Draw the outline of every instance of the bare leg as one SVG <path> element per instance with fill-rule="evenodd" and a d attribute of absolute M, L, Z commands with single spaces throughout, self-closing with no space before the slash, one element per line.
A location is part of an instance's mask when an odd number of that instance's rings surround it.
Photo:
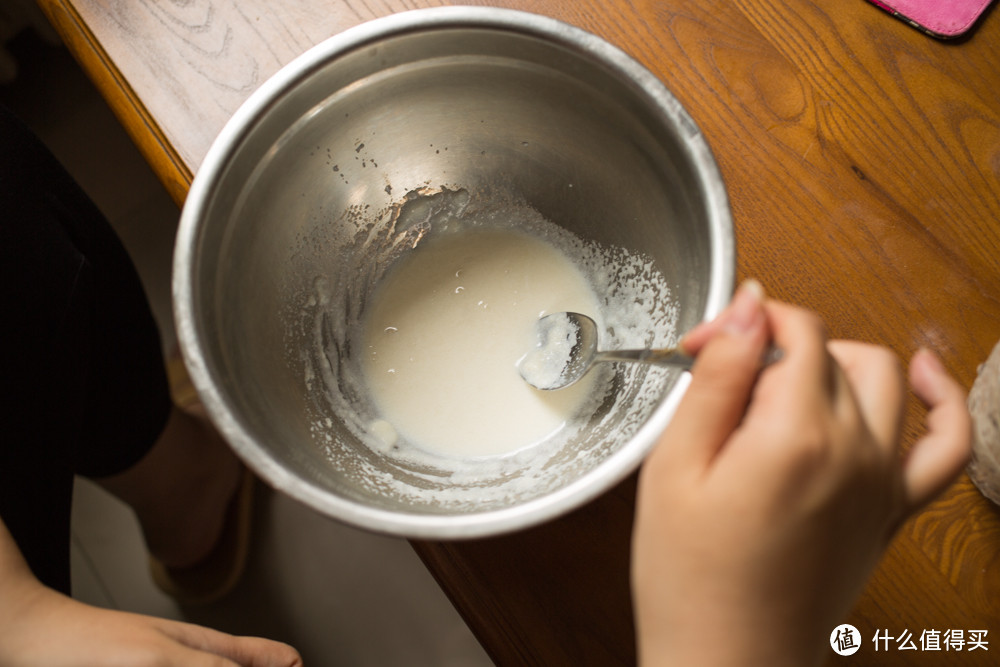
<path fill-rule="evenodd" d="M 223 440 L 207 421 L 174 407 L 163 433 L 149 453 L 134 466 L 123 473 L 94 480 L 101 486 L 131 506 L 137 515 L 150 553 L 168 568 L 183 568 L 196 564 L 211 552 L 220 535 L 227 508 L 240 482 L 242 466 Z"/>

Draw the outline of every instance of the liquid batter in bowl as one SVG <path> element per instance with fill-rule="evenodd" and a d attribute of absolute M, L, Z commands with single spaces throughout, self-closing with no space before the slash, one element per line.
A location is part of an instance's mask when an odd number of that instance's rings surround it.
<path fill-rule="evenodd" d="M 593 376 L 565 390 L 547 393 L 530 387 L 520 376 L 516 366 L 519 359 L 536 344 L 534 326 L 539 317 L 552 312 L 575 311 L 599 316 L 598 300 L 583 273 L 554 246 L 523 232 L 497 228 L 468 228 L 430 236 L 399 260 L 371 295 L 362 338 L 365 351 L 363 371 L 372 398 L 385 423 L 375 430 L 387 435 L 396 431 L 414 445 L 438 454 L 462 458 L 503 455 L 550 438 L 581 412 L 594 390 Z"/>

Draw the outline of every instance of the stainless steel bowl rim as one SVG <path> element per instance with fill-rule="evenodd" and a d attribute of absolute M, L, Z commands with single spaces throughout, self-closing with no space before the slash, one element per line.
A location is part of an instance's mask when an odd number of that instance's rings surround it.
<path fill-rule="evenodd" d="M 544 522 L 580 506 L 616 485 L 637 468 L 670 420 L 690 380 L 686 373 L 628 444 L 595 469 L 550 494 L 509 508 L 469 514 L 408 514 L 378 509 L 338 497 L 286 470 L 268 451 L 258 445 L 248 427 L 236 416 L 205 356 L 192 291 L 201 222 L 224 169 L 261 114 L 316 69 L 362 46 L 407 33 L 446 29 L 483 29 L 508 31 L 551 41 L 601 63 L 631 83 L 663 117 L 665 123 L 677 128 L 693 167 L 700 173 L 711 230 L 711 276 L 703 318 L 711 319 L 723 309 L 731 297 L 735 276 L 735 247 L 730 208 L 722 178 L 709 147 L 693 119 L 657 77 L 623 51 L 589 32 L 555 19 L 521 11 L 497 8 L 456 6 L 408 11 L 376 19 L 349 29 L 314 46 L 270 77 L 239 107 L 212 144 L 193 181 L 183 209 L 175 247 L 173 273 L 174 310 L 179 344 L 192 381 L 213 423 L 245 463 L 274 488 L 331 517 L 366 529 L 418 539 L 472 538 L 503 533 Z"/>

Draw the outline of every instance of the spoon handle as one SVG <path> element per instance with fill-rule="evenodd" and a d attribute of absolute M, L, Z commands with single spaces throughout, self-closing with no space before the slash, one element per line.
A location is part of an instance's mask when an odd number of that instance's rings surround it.
<path fill-rule="evenodd" d="M 595 360 L 606 361 L 623 361 L 638 362 L 661 366 L 679 367 L 689 369 L 694 362 L 694 357 L 685 354 L 676 348 L 664 348 L 662 349 L 644 349 L 620 350 L 599 352 Z"/>
<path fill-rule="evenodd" d="M 692 356 L 684 353 L 677 348 L 664 348 L 660 349 L 642 349 L 607 351 L 599 352 L 596 356 L 595 361 L 625 361 L 645 363 L 660 366 L 678 367 L 686 369 L 690 369 L 696 359 Z M 762 366 L 768 366 L 780 360 L 783 356 L 783 352 L 779 347 L 770 346 L 762 358 Z"/>

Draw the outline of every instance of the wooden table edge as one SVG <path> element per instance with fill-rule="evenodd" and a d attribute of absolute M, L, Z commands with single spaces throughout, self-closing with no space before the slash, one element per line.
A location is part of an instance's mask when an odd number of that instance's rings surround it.
<path fill-rule="evenodd" d="M 193 178 L 193 172 L 173 147 L 153 117 L 75 8 L 65 0 L 38 0 L 39 5 L 67 47 L 110 107 L 176 204 L 182 206 Z"/>

